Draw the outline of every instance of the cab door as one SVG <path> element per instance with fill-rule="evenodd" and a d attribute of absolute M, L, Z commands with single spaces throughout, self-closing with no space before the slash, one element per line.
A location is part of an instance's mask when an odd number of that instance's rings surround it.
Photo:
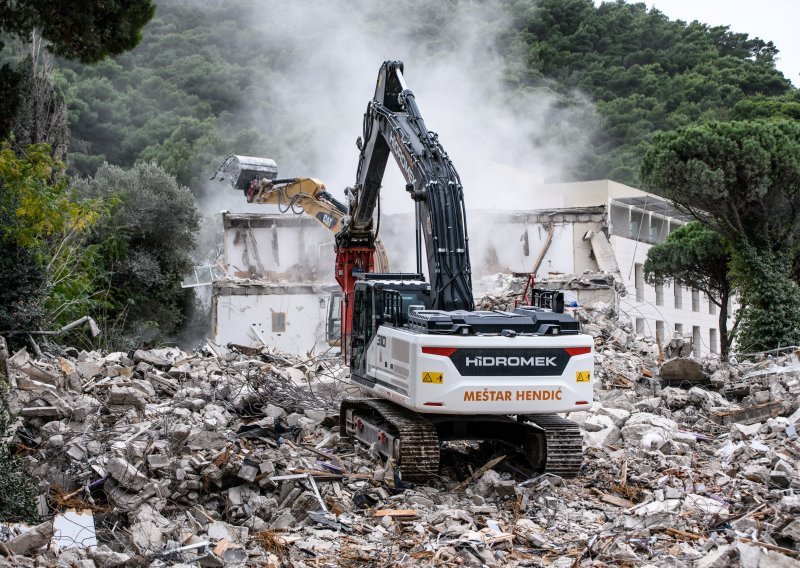
<path fill-rule="evenodd" d="M 353 326 L 351 338 L 350 363 L 351 373 L 363 379 L 375 381 L 367 375 L 367 350 L 374 334 L 374 321 L 373 314 L 372 289 L 368 287 L 362 287 L 356 286 L 354 293 L 354 303 Z"/>

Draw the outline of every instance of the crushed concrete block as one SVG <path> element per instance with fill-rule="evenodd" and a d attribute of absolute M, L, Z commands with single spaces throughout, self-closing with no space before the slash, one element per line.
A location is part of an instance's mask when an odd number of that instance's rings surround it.
<path fill-rule="evenodd" d="M 210 539 L 220 540 L 224 539 L 230 542 L 242 544 L 246 544 L 249 536 L 249 528 L 245 526 L 237 526 L 219 521 L 217 521 L 210 524 L 206 530 Z"/>
<path fill-rule="evenodd" d="M 676 387 L 665 387 L 661 393 L 661 397 L 668 408 L 675 410 L 684 408 L 689 405 L 689 395 L 686 390 Z"/>
<path fill-rule="evenodd" d="M 273 418 L 277 420 L 285 416 L 287 412 L 283 408 L 276 406 L 270 403 L 268 403 L 264 412 L 266 416 Z"/>
<path fill-rule="evenodd" d="M 160 469 L 168 467 L 172 463 L 172 459 L 168 456 L 160 454 L 149 454 L 147 458 L 148 465 L 150 469 Z"/>
<path fill-rule="evenodd" d="M 312 420 L 316 423 L 320 423 L 324 421 L 327 415 L 328 414 L 324 411 L 312 409 L 303 409 L 305 416 Z"/>
<path fill-rule="evenodd" d="M 121 458 L 117 457 L 112 457 L 105 466 L 110 476 L 116 480 L 120 487 L 132 491 L 141 491 L 149 481 L 147 477 L 138 471 L 132 464 Z"/>
<path fill-rule="evenodd" d="M 735 422 L 746 424 L 751 424 L 764 421 L 769 418 L 777 416 L 782 412 L 783 408 L 782 401 L 773 401 L 741 408 L 733 408 L 711 412 L 710 419 L 719 424 L 726 425 Z"/>
<path fill-rule="evenodd" d="M 89 550 L 87 554 L 97 567 L 118 568 L 122 568 L 128 565 L 131 559 L 130 555 L 120 552 L 113 551 L 105 545 L 100 545 L 95 549 Z"/>
<path fill-rule="evenodd" d="M 49 543 L 54 533 L 53 520 L 48 520 L 33 527 L 3 544 L 11 553 L 21 555 L 28 555 Z"/>
<path fill-rule="evenodd" d="M 666 384 L 678 386 L 685 384 L 695 384 L 707 382 L 707 377 L 703 370 L 701 363 L 695 359 L 683 358 L 676 358 L 664 362 L 660 369 L 660 374 L 662 381 Z"/>
<path fill-rule="evenodd" d="M 255 479 L 259 473 L 259 469 L 257 466 L 245 464 L 238 470 L 237 477 L 249 483 L 255 482 Z"/>
<path fill-rule="evenodd" d="M 750 464 L 745 466 L 742 472 L 743 477 L 749 480 L 760 483 L 766 484 L 769 479 L 769 470 L 764 466 L 757 464 Z"/>
<path fill-rule="evenodd" d="M 298 426 L 300 419 L 303 418 L 303 415 L 296 413 L 292 413 L 286 416 L 286 422 L 287 426 L 292 427 Z"/>
<path fill-rule="evenodd" d="M 111 405 L 131 405 L 141 409 L 145 407 L 147 402 L 145 393 L 133 387 L 128 387 L 112 386 L 109 392 L 107 402 Z"/>
<path fill-rule="evenodd" d="M 223 431 L 193 430 L 187 438 L 186 443 L 191 449 L 212 451 L 213 452 L 218 452 L 224 449 L 227 443 L 227 437 Z"/>
<path fill-rule="evenodd" d="M 751 438 L 757 435 L 761 429 L 762 425 L 760 422 L 758 423 L 748 425 L 736 423 L 732 423 L 730 429 L 733 439 L 746 439 Z"/>
<path fill-rule="evenodd" d="M 297 521 L 295 520 L 290 511 L 284 509 L 278 516 L 270 525 L 270 529 L 275 531 L 284 530 L 291 527 L 295 525 Z"/>
<path fill-rule="evenodd" d="M 586 446 L 593 448 L 603 448 L 607 446 L 612 446 L 617 444 L 622 438 L 620 429 L 613 425 L 601 431 L 593 432 L 588 432 L 584 431 L 583 436 Z"/>
<path fill-rule="evenodd" d="M 626 347 L 630 341 L 630 336 L 623 330 L 618 328 L 612 331 L 609 340 L 616 346 L 622 348 Z"/>
<path fill-rule="evenodd" d="M 76 364 L 78 373 L 85 382 L 99 375 L 103 372 L 103 367 L 95 361 L 81 361 Z"/>
<path fill-rule="evenodd" d="M 138 363 L 144 362 L 154 367 L 163 368 L 167 368 L 171 366 L 174 359 L 172 361 L 163 354 L 158 352 L 160 350 L 152 350 L 148 351 L 144 350 L 136 350 L 133 355 L 133 362 Z"/>
<path fill-rule="evenodd" d="M 131 534 L 131 541 L 139 553 L 143 555 L 159 552 L 163 548 L 164 542 L 164 535 L 160 527 L 154 521 L 146 520 L 145 521 L 137 522 L 130 526 Z"/>
<path fill-rule="evenodd" d="M 673 439 L 673 434 L 678 428 L 676 421 L 653 414 L 641 412 L 633 415 L 627 420 L 621 431 L 624 440 L 628 444 L 640 446 L 646 449 L 656 449 L 668 441 Z"/>
<path fill-rule="evenodd" d="M 729 508 L 723 503 L 711 498 L 695 494 L 688 494 L 684 501 L 684 508 L 700 514 L 703 516 L 714 515 L 729 515 Z"/>
<path fill-rule="evenodd" d="M 731 545 L 724 545 L 719 547 L 715 550 L 709 553 L 695 564 L 696 568 L 725 568 L 734 565 L 737 554 L 736 549 Z"/>
<path fill-rule="evenodd" d="M 582 427 L 585 430 L 591 432 L 598 432 L 605 429 L 616 426 L 613 420 L 609 416 L 603 415 L 594 415 L 589 417 L 583 422 Z"/>
<path fill-rule="evenodd" d="M 756 404 L 762 404 L 770 401 L 772 397 L 769 390 L 763 390 L 754 393 L 753 396 Z"/>
<path fill-rule="evenodd" d="M 629 411 L 621 408 L 613 408 L 605 406 L 602 406 L 596 410 L 598 415 L 607 416 L 612 420 L 614 425 L 618 428 L 622 427 L 631 414 Z"/>
<path fill-rule="evenodd" d="M 634 405 L 636 409 L 640 411 L 649 413 L 658 411 L 661 406 L 662 406 L 663 402 L 660 397 L 652 397 L 641 400 Z"/>

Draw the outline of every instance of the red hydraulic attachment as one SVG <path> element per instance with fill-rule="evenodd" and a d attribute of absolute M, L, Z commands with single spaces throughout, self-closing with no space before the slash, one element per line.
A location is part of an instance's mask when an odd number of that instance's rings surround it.
<path fill-rule="evenodd" d="M 350 248 L 339 248 L 336 252 L 336 279 L 342 291 L 342 310 L 341 339 L 342 353 L 347 362 L 347 351 L 352 330 L 354 305 L 352 300 L 357 273 L 374 272 L 374 248 L 366 247 L 352 247 Z"/>

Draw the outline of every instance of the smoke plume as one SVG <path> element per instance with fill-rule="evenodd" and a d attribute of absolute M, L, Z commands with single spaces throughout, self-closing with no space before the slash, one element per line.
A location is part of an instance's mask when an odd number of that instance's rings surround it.
<path fill-rule="evenodd" d="M 270 1 L 257 3 L 250 17 L 256 31 L 251 39 L 275 54 L 274 69 L 267 84 L 258 85 L 250 108 L 238 109 L 253 120 L 253 127 L 275 140 L 275 156 L 281 177 L 309 176 L 323 180 L 333 195 L 343 200 L 344 188 L 354 184 L 358 157 L 355 139 L 362 134 L 362 118 L 368 101 L 372 98 L 378 70 L 383 60 L 404 60 L 406 83 L 414 93 L 429 129 L 436 132 L 462 178 L 467 209 L 534 209 L 554 206 L 537 186 L 546 180 L 561 181 L 572 160 L 579 158 L 589 134 L 567 140 L 553 131 L 552 124 L 573 124 L 576 134 L 584 130 L 553 94 L 546 90 L 509 93 L 503 77 L 516 62 L 497 52 L 498 37 L 508 31 L 507 8 L 496 2 L 443 2 L 412 0 L 384 3 L 337 0 L 314 0 L 301 2 Z M 396 164 L 390 158 L 381 197 L 382 213 L 411 213 L 413 209 Z M 413 259 L 394 259 L 393 268 L 413 269 Z M 241 200 L 237 206 L 228 198 L 224 207 L 233 210 L 251 209 Z M 386 243 L 390 249 L 410 249 Z"/>

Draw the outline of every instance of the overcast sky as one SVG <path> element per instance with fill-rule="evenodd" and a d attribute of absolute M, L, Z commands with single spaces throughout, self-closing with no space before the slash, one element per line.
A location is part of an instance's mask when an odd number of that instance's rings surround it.
<path fill-rule="evenodd" d="M 769 41 L 773 41 L 779 50 L 777 66 L 795 86 L 800 86 L 800 35 L 797 30 L 800 19 L 800 1 L 794 0 L 646 0 L 647 7 L 655 7 L 670 18 L 688 21 L 698 20 L 709 25 L 729 25 L 732 31 L 741 32 Z"/>

